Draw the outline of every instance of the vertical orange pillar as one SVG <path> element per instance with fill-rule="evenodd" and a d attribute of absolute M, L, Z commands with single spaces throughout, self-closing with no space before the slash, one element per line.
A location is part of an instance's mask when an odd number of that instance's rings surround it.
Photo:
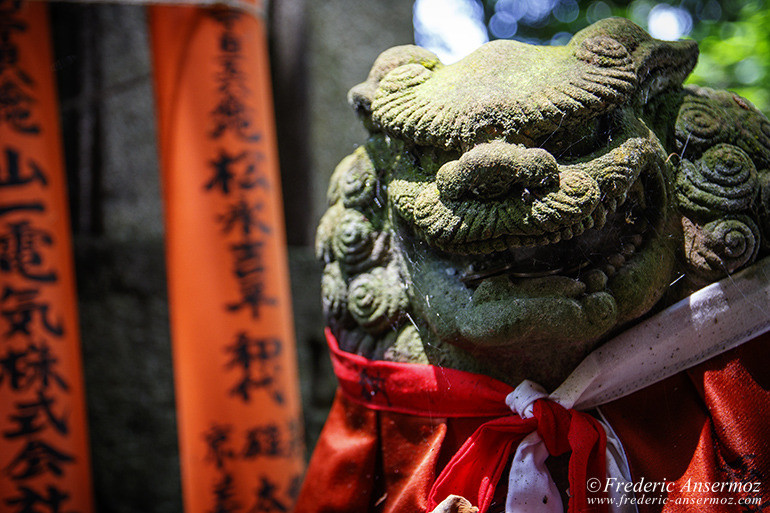
<path fill-rule="evenodd" d="M 284 512 L 291 511 L 304 468 L 302 428 L 283 221 L 264 23 L 255 17 L 226 8 L 162 6 L 151 8 L 151 28 L 159 122 L 159 134 L 165 207 L 169 293 L 184 502 L 186 513 Z"/>
<path fill-rule="evenodd" d="M 49 24 L 46 4 L 41 2 L 21 3 L 0 0 L 0 511 L 11 513 L 52 511 L 88 513 L 93 511 L 91 478 L 71 241 Z"/>

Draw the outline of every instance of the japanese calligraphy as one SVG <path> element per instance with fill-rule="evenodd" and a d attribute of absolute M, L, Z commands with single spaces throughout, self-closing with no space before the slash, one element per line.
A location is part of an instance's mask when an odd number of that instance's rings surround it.
<path fill-rule="evenodd" d="M 282 426 L 276 423 L 269 423 L 252 427 L 247 430 L 244 435 L 245 441 L 243 448 L 240 454 L 244 459 L 253 459 L 259 457 L 269 457 L 273 458 L 286 457 L 297 457 L 302 455 L 303 449 L 303 434 L 299 420 L 293 420 Z"/>
<path fill-rule="evenodd" d="M 276 305 L 276 299 L 266 296 L 263 275 L 265 271 L 262 261 L 262 255 L 263 241 L 246 241 L 229 246 L 234 256 L 234 275 L 238 281 L 241 297 L 236 301 L 225 305 L 228 311 L 238 311 L 244 308 L 248 308 L 253 318 L 259 318 L 261 305 Z"/>
<path fill-rule="evenodd" d="M 384 378 L 375 373 L 371 373 L 365 369 L 361 369 L 359 376 L 359 384 L 361 387 L 362 400 L 369 400 L 378 395 L 382 396 L 386 400 L 387 404 L 391 404 L 384 387 Z"/>
<path fill-rule="evenodd" d="M 259 84 L 253 51 L 253 20 L 227 8 L 212 8 L 206 25 L 211 28 L 207 69 L 208 96 L 198 136 L 206 142 L 198 154 L 196 182 L 192 196 L 202 205 L 205 221 L 205 244 L 216 245 L 211 258 L 200 259 L 218 280 L 226 280 L 217 294 L 209 298 L 212 316 L 222 328 L 216 335 L 217 371 L 224 375 L 216 392 L 242 418 L 201 418 L 196 434 L 207 480 L 206 511 L 214 513 L 248 513 L 252 511 L 288 511 L 293 505 L 295 484 L 285 476 L 274 482 L 259 475 L 266 461 L 281 467 L 301 464 L 304 448 L 302 426 L 286 388 L 284 363 L 288 356 L 285 326 L 276 321 L 285 307 L 274 276 L 275 244 L 281 226 L 276 226 L 268 138 L 261 132 L 263 112 L 257 110 L 262 98 L 249 88 L 251 84 Z M 255 422 L 245 424 L 243 411 L 254 412 Z M 34 322 L 40 322 L 40 312 L 35 312 Z M 253 489 L 253 496 L 243 493 Z"/>
<path fill-rule="evenodd" d="M 208 448 L 208 459 L 214 462 L 217 468 L 224 468 L 225 461 L 233 456 L 233 452 L 226 447 L 232 430 L 232 426 L 213 424 L 210 429 L 204 435 Z"/>
<path fill-rule="evenodd" d="M 239 461 L 250 461 L 259 458 L 284 458 L 301 457 L 303 449 L 301 422 L 296 418 L 284 424 L 270 423 L 255 425 L 237 433 L 232 424 L 213 423 L 203 435 L 208 451 L 206 459 L 213 464 L 219 471 L 217 480 L 212 484 L 213 504 L 209 511 L 213 513 L 233 513 L 243 511 L 243 507 L 235 498 L 232 464 Z M 298 494 L 302 476 L 298 475 L 289 481 L 282 495 L 278 496 L 278 486 L 265 476 L 260 477 L 258 486 L 255 492 L 256 501 L 248 512 L 265 511 L 263 512 L 285 511 L 289 504 L 293 504 Z"/>
<path fill-rule="evenodd" d="M 42 252 L 44 247 L 53 245 L 53 238 L 48 231 L 34 227 L 30 221 L 24 220 L 18 222 L 8 223 L 5 232 L 0 232 L 0 272 L 9 273 L 17 273 L 24 278 L 37 282 L 53 282 L 57 279 L 55 270 L 46 268 Z"/>
<path fill-rule="evenodd" d="M 40 132 L 40 125 L 32 120 L 32 110 L 35 100 L 32 91 L 35 84 L 33 79 L 19 65 L 19 48 L 13 36 L 28 29 L 27 25 L 17 14 L 20 7 L 20 2 L 12 2 L 5 0 L 0 5 L 0 124 L 6 124 L 12 129 L 18 132 L 30 134 L 36 134 Z"/>
<path fill-rule="evenodd" d="M 215 499 L 213 508 L 211 509 L 211 513 L 233 513 L 241 509 L 241 505 L 235 500 L 234 481 L 232 474 L 226 472 L 221 475 L 221 479 L 216 482 L 213 489 Z"/>
<path fill-rule="evenodd" d="M 219 60 L 220 68 L 216 78 L 218 85 L 219 101 L 211 113 L 214 121 L 214 127 L 210 135 L 214 138 L 219 138 L 227 131 L 231 131 L 239 138 L 245 141 L 252 142 L 260 141 L 261 135 L 253 128 L 251 110 L 242 97 L 250 93 L 245 84 L 246 80 L 241 68 L 242 54 L 242 42 L 233 30 L 233 25 L 240 17 L 240 13 L 229 10 L 222 10 L 211 13 L 223 25 L 224 29 L 219 38 Z"/>
<path fill-rule="evenodd" d="M 276 495 L 278 486 L 267 477 L 263 476 L 260 479 L 260 483 L 259 487 L 256 491 L 256 503 L 249 513 L 261 513 L 284 512 L 288 511 L 288 507 Z"/>
<path fill-rule="evenodd" d="M 0 312 L 10 326 L 4 335 L 10 337 L 17 333 L 32 335 L 32 322 L 36 319 L 41 327 L 49 334 L 58 337 L 63 336 L 64 330 L 60 320 L 55 321 L 51 319 L 50 306 L 47 302 L 35 301 L 40 292 L 39 288 L 16 289 L 6 286 L 0 297 L 0 302 L 3 306 Z"/>
<path fill-rule="evenodd" d="M 58 143 L 58 125 L 48 123 L 57 116 L 54 100 L 45 92 L 52 90 L 50 55 L 40 51 L 39 41 L 45 41 L 47 28 L 39 21 L 46 19 L 44 7 L 23 5 L 19 1 L 0 0 L 0 277 L 0 392 L 6 399 L 0 415 L 0 442 L 6 458 L 0 470 L 0 479 L 13 485 L 0 498 L 0 511 L 11 513 L 79 513 L 88 500 L 74 482 L 86 473 L 75 440 L 83 440 L 81 411 L 71 399 L 76 387 L 69 366 L 70 344 L 78 342 L 71 338 L 73 318 L 69 297 L 70 269 L 61 255 L 68 251 L 69 227 L 66 223 L 66 205 L 58 200 L 66 194 L 62 169 L 55 152 L 41 152 L 39 148 Z"/>
<path fill-rule="evenodd" d="M 17 149 L 6 147 L 4 153 L 5 162 L 0 168 L 0 188 L 8 187 L 23 186 L 32 183 L 37 182 L 44 187 L 48 185 L 48 180 L 44 172 L 39 165 L 33 159 L 27 159 L 24 163 L 20 162 L 20 153 Z"/>
<path fill-rule="evenodd" d="M 238 396 L 246 402 L 250 401 L 253 390 L 264 389 L 276 403 L 283 403 L 284 399 L 282 393 L 276 388 L 276 378 L 280 369 L 279 362 L 279 357 L 282 351 L 282 341 L 272 338 L 252 338 L 244 332 L 237 334 L 236 341 L 231 345 L 226 347 L 227 353 L 231 355 L 231 359 L 227 362 L 227 368 L 238 367 L 241 371 L 241 378 L 231 390 L 231 394 Z"/>
<path fill-rule="evenodd" d="M 20 486 L 18 490 L 19 495 L 5 500 L 5 504 L 14 508 L 12 511 L 22 513 L 65 513 L 61 508 L 64 502 L 70 498 L 70 495 L 57 487 L 53 485 L 47 485 L 45 495 L 31 488 L 24 486 Z"/>

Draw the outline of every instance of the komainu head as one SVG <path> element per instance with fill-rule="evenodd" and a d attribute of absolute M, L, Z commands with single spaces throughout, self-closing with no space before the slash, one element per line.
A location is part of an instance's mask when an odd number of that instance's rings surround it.
<path fill-rule="evenodd" d="M 412 45 L 389 49 L 377 59 L 366 81 L 352 88 L 348 98 L 372 137 L 336 167 L 329 190 L 329 207 L 318 228 L 317 253 L 326 265 L 323 278 L 324 305 L 330 326 L 344 349 L 380 359 L 428 363 L 488 374 L 513 384 L 527 377 L 547 385 L 559 383 L 594 346 L 662 304 L 746 266 L 770 251 L 770 122 L 747 101 L 731 93 L 681 85 L 698 60 L 695 42 L 659 42 L 625 19 L 607 19 L 580 32 L 564 47 L 538 47 L 512 41 L 490 42 L 454 65 L 443 65 L 433 53 Z"/>

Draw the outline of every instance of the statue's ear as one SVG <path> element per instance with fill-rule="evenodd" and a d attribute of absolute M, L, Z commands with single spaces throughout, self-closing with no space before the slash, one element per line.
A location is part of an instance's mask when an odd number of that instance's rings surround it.
<path fill-rule="evenodd" d="M 696 42 L 687 40 L 677 41 L 665 41 L 654 39 L 641 28 L 632 22 L 622 18 L 608 18 L 598 22 L 577 33 L 570 42 L 577 55 L 584 60 L 583 55 L 593 53 L 603 54 L 603 49 L 619 45 L 625 48 L 637 77 L 638 90 L 644 94 L 651 93 L 681 85 L 697 63 L 698 47 Z"/>
<path fill-rule="evenodd" d="M 348 93 L 348 102 L 360 115 L 367 116 L 371 115 L 371 104 L 380 81 L 386 74 L 394 69 L 407 64 L 418 64 L 432 70 L 442 66 L 442 64 L 437 56 L 428 50 L 414 45 L 404 45 L 390 48 L 378 56 L 369 73 L 366 81 L 354 86 Z"/>

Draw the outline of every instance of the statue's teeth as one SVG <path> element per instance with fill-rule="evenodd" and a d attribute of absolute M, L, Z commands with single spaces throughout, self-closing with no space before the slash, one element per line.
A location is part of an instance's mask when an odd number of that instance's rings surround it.
<path fill-rule="evenodd" d="M 607 210 L 604 206 L 599 204 L 591 217 L 592 223 L 594 228 L 599 229 L 603 228 L 606 222 L 607 216 Z"/>
<path fill-rule="evenodd" d="M 609 277 L 613 277 L 616 272 L 616 268 L 609 264 L 605 264 L 607 265 L 602 266 L 601 271 Z"/>
<path fill-rule="evenodd" d="M 586 284 L 586 292 L 591 293 L 605 290 L 608 279 L 608 277 L 602 270 L 596 269 L 592 269 L 586 273 L 581 277 L 581 281 Z"/>
<path fill-rule="evenodd" d="M 620 252 L 624 257 L 628 258 L 634 254 L 636 250 L 636 246 L 635 245 L 631 243 L 627 243 L 622 245 Z"/>
<path fill-rule="evenodd" d="M 629 239 L 630 243 L 637 247 L 641 246 L 643 242 L 643 238 L 641 234 L 633 234 Z"/>
<path fill-rule="evenodd" d="M 607 262 L 616 269 L 621 268 L 625 263 L 625 257 L 619 253 L 615 253 L 607 256 Z"/>

